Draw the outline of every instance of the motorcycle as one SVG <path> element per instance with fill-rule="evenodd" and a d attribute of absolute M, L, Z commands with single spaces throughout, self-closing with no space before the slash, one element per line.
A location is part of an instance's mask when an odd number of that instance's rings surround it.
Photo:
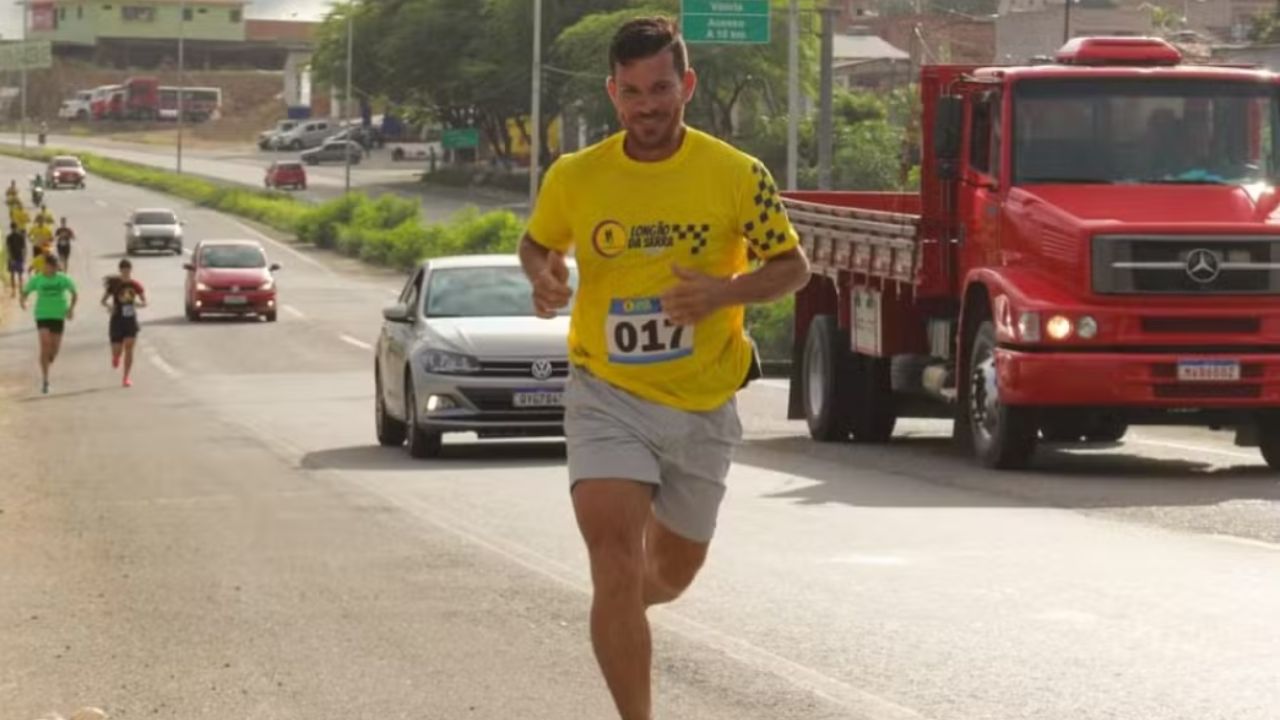
<path fill-rule="evenodd" d="M 40 132 L 38 135 L 38 144 L 45 147 L 47 139 L 47 134 L 44 132 Z"/>
<path fill-rule="evenodd" d="M 44 187 L 37 185 L 32 188 L 31 192 L 32 204 L 37 207 L 41 206 L 43 204 L 44 194 Z"/>

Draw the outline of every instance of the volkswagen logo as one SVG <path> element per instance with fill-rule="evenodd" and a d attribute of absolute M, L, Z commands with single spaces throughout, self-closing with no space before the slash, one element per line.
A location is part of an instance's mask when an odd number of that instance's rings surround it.
<path fill-rule="evenodd" d="M 1221 262 L 1219 256 L 1211 250 L 1201 248 L 1190 251 L 1186 261 L 1186 273 L 1195 282 L 1205 284 L 1213 282 L 1219 275 L 1221 271 Z"/>
<path fill-rule="evenodd" d="M 550 378 L 553 374 L 553 365 L 551 361 L 543 359 L 534 361 L 531 367 L 531 373 L 534 378 L 540 380 L 545 380 Z"/>

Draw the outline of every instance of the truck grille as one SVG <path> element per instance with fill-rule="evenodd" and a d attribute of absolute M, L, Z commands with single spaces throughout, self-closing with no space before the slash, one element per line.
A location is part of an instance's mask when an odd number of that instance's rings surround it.
<path fill-rule="evenodd" d="M 1096 236 L 1092 242 L 1092 280 L 1094 292 L 1101 294 L 1169 294 L 1192 295 L 1280 293 L 1280 237 L 1202 236 Z"/>

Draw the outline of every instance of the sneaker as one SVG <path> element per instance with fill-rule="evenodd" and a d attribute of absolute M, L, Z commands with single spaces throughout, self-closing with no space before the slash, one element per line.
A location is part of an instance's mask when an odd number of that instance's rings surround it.
<path fill-rule="evenodd" d="M 48 394 L 50 389 L 50 385 L 47 381 L 42 384 L 42 394 Z"/>
<path fill-rule="evenodd" d="M 132 382 L 130 378 L 126 377 L 123 379 L 122 386 L 125 388 L 132 388 Z"/>

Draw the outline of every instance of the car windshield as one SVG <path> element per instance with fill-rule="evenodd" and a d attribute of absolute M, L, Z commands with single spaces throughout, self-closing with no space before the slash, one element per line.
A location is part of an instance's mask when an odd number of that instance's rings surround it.
<path fill-rule="evenodd" d="M 1277 90 L 1263 84 L 1214 80 L 1024 80 L 1015 87 L 1013 153 L 1015 183 L 1188 184 L 1248 184 L 1272 181 L 1276 174 Z"/>
<path fill-rule="evenodd" d="M 134 220 L 135 224 L 144 225 L 172 225 L 178 223 L 175 214 L 164 212 L 146 212 L 136 214 Z"/>
<path fill-rule="evenodd" d="M 424 308 L 425 317 L 528 317 L 534 315 L 530 284 L 520 267 L 478 267 L 435 270 L 431 273 Z M 570 287 L 577 287 L 577 267 L 570 267 Z"/>
<path fill-rule="evenodd" d="M 245 245 L 227 245 L 223 246 L 213 246 L 204 248 L 202 252 L 202 263 L 204 267 L 223 269 L 248 268 L 261 268 L 266 266 L 266 258 L 261 249 L 253 246 Z"/>
<path fill-rule="evenodd" d="M 279 165 L 278 164 L 277 169 L 283 171 L 295 171 L 300 170 L 302 166 L 296 163 L 283 163 Z"/>
<path fill-rule="evenodd" d="M 61 168 L 78 168 L 81 164 L 78 159 L 70 158 L 58 158 L 53 161 L 53 166 Z"/>

